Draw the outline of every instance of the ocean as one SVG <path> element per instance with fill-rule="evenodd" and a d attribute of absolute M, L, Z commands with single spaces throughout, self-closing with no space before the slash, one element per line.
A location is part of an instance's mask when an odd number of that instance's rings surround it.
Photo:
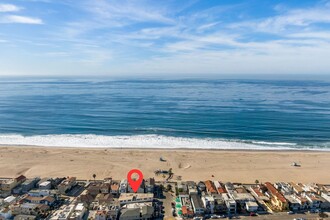
<path fill-rule="evenodd" d="M 27 145 L 69 147 L 158 148 L 232 149 L 271 150 L 330 150 L 330 81 L 320 80 L 222 79 L 197 79 L 165 80 L 147 79 L 143 80 L 123 79 L 46 79 L 28 78 L 24 79 L 2 78 L 0 82 L 0 145 Z"/>

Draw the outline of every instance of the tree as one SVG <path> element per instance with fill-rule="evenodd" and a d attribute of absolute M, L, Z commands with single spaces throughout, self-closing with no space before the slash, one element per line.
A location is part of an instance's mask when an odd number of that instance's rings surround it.
<path fill-rule="evenodd" d="M 259 180 L 255 180 L 255 183 L 256 185 L 259 184 Z"/>
<path fill-rule="evenodd" d="M 167 186 L 167 191 L 171 191 L 172 190 L 172 186 L 173 185 L 169 184 Z"/>
<path fill-rule="evenodd" d="M 96 174 L 93 174 L 93 177 L 95 183 Z"/>

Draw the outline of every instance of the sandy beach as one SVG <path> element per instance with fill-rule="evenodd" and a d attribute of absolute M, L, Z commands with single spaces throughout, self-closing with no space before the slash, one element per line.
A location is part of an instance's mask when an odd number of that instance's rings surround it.
<path fill-rule="evenodd" d="M 157 169 L 167 169 L 172 168 L 175 175 L 174 179 L 181 175 L 182 180 L 216 180 L 237 182 L 252 183 L 257 179 L 262 182 L 269 181 L 282 181 L 330 183 L 330 177 L 329 173 L 330 163 L 330 152 L 324 152 L 292 151 L 235 151 L 213 150 L 171 150 L 115 149 L 83 148 L 28 147 L 27 147 L 23 146 L 2 146 L 0 149 L 0 177 L 12 177 L 22 174 L 28 177 L 40 176 L 42 177 L 75 176 L 81 179 L 91 179 L 94 172 L 97 176 L 97 180 L 106 177 L 112 177 L 115 179 L 123 179 L 131 168 L 138 168 L 143 172 L 145 177 L 155 177 L 154 171 Z M 302 166 L 296 167 L 291 166 L 293 160 Z M 162 163 L 159 159 L 161 155 L 167 161 Z M 163 176 L 156 176 L 156 180 L 163 180 Z"/>

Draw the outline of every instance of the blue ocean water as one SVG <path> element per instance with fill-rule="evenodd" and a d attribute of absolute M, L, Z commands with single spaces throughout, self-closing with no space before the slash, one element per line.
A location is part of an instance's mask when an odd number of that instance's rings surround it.
<path fill-rule="evenodd" d="M 226 79 L 142 80 L 50 79 L 37 79 L 0 79 L 0 144 L 5 145 L 10 144 L 52 146 L 120 147 L 143 147 L 147 148 L 160 147 L 185 148 L 244 149 L 307 149 L 330 150 L 330 82 L 311 80 L 252 80 Z"/>

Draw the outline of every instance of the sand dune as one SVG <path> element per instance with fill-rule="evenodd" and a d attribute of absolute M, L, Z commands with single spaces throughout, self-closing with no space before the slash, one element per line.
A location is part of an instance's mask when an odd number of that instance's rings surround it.
<path fill-rule="evenodd" d="M 193 150 L 154 150 L 132 149 L 111 149 L 79 148 L 30 147 L 4 146 L 0 148 L 0 177 L 12 177 L 23 174 L 29 177 L 39 176 L 44 177 L 48 176 L 52 177 L 61 176 L 76 176 L 81 179 L 91 179 L 94 172 L 98 179 L 106 177 L 112 177 L 116 179 L 124 178 L 129 170 L 133 168 L 138 168 L 144 173 L 145 177 L 155 177 L 154 171 L 157 169 L 167 169 L 172 168 L 175 175 L 174 178 L 181 176 L 183 180 L 207 180 L 207 179 L 238 182 L 253 182 L 257 179 L 262 182 L 267 181 L 284 181 L 307 182 L 330 183 L 330 177 L 329 173 L 330 163 L 330 152 L 306 152 L 296 151 L 292 152 L 268 151 L 239 151 Z M 291 164 L 294 160 L 302 165 L 300 167 L 292 167 Z M 158 159 L 161 155 L 167 162 L 162 162 Z M 163 176 L 157 176 L 156 179 L 163 180 Z"/>

